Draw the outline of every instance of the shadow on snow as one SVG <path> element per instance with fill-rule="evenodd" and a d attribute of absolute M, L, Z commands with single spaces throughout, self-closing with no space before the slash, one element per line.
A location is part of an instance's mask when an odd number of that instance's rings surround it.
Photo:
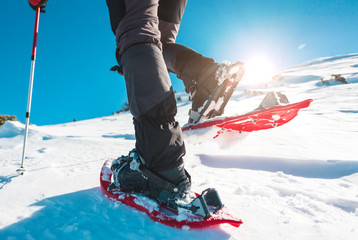
<path fill-rule="evenodd" d="M 4 188 L 5 185 L 10 183 L 13 180 L 11 179 L 19 176 L 19 174 L 11 174 L 13 175 L 4 176 L 0 176 L 0 190 Z"/>
<path fill-rule="evenodd" d="M 114 134 L 105 134 L 107 135 L 102 135 L 103 138 L 121 138 L 127 140 L 135 140 L 135 135 L 133 134 L 116 134 L 118 135 Z"/>
<path fill-rule="evenodd" d="M 282 172 L 290 175 L 309 178 L 313 178 L 334 179 L 350 175 L 358 172 L 358 162 L 354 161 L 343 161 L 329 160 L 325 161 L 315 160 L 304 160 L 288 159 L 264 157 L 236 156 L 221 156 L 199 155 L 202 164 L 210 167 L 221 168 L 236 168 L 274 172 Z"/>
<path fill-rule="evenodd" d="M 89 189 L 44 199 L 30 206 L 31 207 L 41 207 L 30 216 L 0 230 L 0 239 L 48 239 L 52 238 L 57 239 L 197 239 L 201 238 L 206 239 L 227 239 L 231 236 L 217 228 L 211 228 L 203 230 L 193 230 L 185 231 L 169 227 L 152 221 L 146 214 L 119 203 L 113 203 L 103 196 L 99 188 Z"/>

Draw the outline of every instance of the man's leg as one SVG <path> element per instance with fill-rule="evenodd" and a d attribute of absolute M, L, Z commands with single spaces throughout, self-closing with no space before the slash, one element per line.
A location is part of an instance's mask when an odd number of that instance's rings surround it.
<path fill-rule="evenodd" d="M 158 27 L 159 22 L 157 16 L 158 4 L 158 0 L 107 0 L 107 4 L 109 8 L 112 30 L 115 30 L 117 45 L 117 58 L 122 68 L 126 83 L 128 99 L 130 108 L 134 121 L 136 140 L 136 150 L 143 160 L 147 168 L 156 173 L 166 178 L 165 172 L 169 171 L 182 165 L 185 152 L 185 148 L 182 136 L 181 128 L 174 118 L 177 112 L 176 104 L 170 80 L 161 50 L 160 33 Z M 176 184 L 184 176 L 172 176 L 170 180 Z"/>
<path fill-rule="evenodd" d="M 192 108 L 189 114 L 189 122 L 196 122 L 203 118 L 211 118 L 222 114 L 226 104 L 230 98 L 232 93 L 236 87 L 241 76 L 239 64 L 217 64 L 214 59 L 203 56 L 192 49 L 182 45 L 175 43 L 176 38 L 187 1 L 188 0 L 160 0 L 158 13 L 159 21 L 159 28 L 161 32 L 161 41 L 163 45 L 163 54 L 168 70 L 176 74 L 184 83 L 186 92 L 191 94 Z"/>
<path fill-rule="evenodd" d="M 175 116 L 177 112 L 176 104 L 170 81 L 161 52 L 156 45 L 144 43 L 134 45 L 127 49 L 121 57 L 121 63 L 126 83 L 130 109 L 133 116 L 136 136 L 136 148 L 138 152 L 145 160 L 147 167 L 156 172 L 169 169 L 177 166 L 183 163 L 182 158 L 185 153 L 185 149 L 180 126 L 175 120 Z"/>
<path fill-rule="evenodd" d="M 208 71 L 215 73 L 219 66 L 215 63 L 214 59 L 205 57 L 188 47 L 175 43 L 176 39 L 187 2 L 187 0 L 160 0 L 159 3 L 158 15 L 159 19 L 159 29 L 161 33 L 161 41 L 163 45 L 163 54 L 165 62 L 169 71 L 175 73 L 184 83 L 187 92 L 189 93 L 191 88 L 193 88 L 197 80 Z"/>

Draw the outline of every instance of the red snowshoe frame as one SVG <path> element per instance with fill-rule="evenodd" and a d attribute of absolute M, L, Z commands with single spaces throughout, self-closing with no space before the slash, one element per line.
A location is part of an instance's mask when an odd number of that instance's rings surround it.
<path fill-rule="evenodd" d="M 201 129 L 211 127 L 215 127 L 220 128 L 214 138 L 218 137 L 221 133 L 226 132 L 232 131 L 245 132 L 249 132 L 268 129 L 280 126 L 290 121 L 296 117 L 299 110 L 309 107 L 310 103 L 314 100 L 309 99 L 296 103 L 277 106 L 261 110 L 255 110 L 246 114 L 230 117 L 218 118 L 197 123 L 198 124 L 189 124 L 185 125 L 182 129 L 183 133 L 189 130 Z"/>

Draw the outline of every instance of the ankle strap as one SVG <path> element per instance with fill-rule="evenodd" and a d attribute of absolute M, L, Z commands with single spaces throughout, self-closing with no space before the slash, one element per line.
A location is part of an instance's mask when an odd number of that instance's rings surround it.
<path fill-rule="evenodd" d="M 180 183 L 177 185 L 176 185 L 160 177 L 151 171 L 145 166 L 142 163 L 139 168 L 143 175 L 149 179 L 160 189 L 165 190 L 171 193 L 180 193 L 182 190 L 180 186 L 182 185 Z M 186 174 L 188 178 L 186 179 L 190 182 L 191 182 L 190 175 L 185 171 Z"/>

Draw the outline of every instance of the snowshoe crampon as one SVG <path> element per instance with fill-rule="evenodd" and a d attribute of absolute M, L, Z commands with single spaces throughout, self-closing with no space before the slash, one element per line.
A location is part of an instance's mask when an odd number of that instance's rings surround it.
<path fill-rule="evenodd" d="M 208 218 L 223 208 L 223 205 L 219 196 L 216 190 L 211 188 L 204 190 L 201 195 L 198 195 L 191 203 L 186 206 L 178 206 L 189 210 L 195 214 L 203 217 L 206 219 Z"/>

